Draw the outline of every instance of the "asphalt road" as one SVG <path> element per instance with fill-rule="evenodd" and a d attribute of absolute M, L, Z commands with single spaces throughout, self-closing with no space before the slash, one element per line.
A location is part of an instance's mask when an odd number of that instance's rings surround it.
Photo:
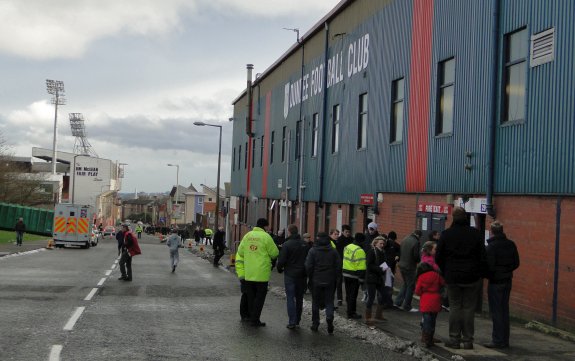
<path fill-rule="evenodd" d="M 38 251 L 0 259 L 0 360 L 293 360 L 413 360 L 413 357 L 391 351 L 379 345 L 358 340 L 337 325 L 335 335 L 329 336 L 323 329 L 318 333 L 310 332 L 310 315 L 304 315 L 302 327 L 294 331 L 285 329 L 286 320 L 285 301 L 272 293 L 268 294 L 262 317 L 268 327 L 255 329 L 239 322 L 239 285 L 235 276 L 220 268 L 213 268 L 211 264 L 184 249 L 180 249 L 180 264 L 175 274 L 170 273 L 168 248 L 154 237 L 144 235 L 141 242 L 143 254 L 133 259 L 133 282 L 118 281 L 119 273 L 116 263 L 117 253 L 115 240 L 102 240 L 99 246 L 89 249 L 65 249 Z"/>

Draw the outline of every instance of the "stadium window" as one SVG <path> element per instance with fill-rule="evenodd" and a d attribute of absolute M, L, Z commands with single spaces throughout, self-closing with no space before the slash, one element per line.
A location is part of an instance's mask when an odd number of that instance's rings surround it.
<path fill-rule="evenodd" d="M 392 82 L 392 102 L 390 128 L 390 143 L 398 142 L 402 142 L 403 132 L 404 102 L 404 78 L 400 78 Z"/>
<path fill-rule="evenodd" d="M 502 78 L 504 81 L 502 115 L 501 119 L 502 123 L 525 120 L 525 104 L 527 59 L 528 49 L 527 29 L 523 28 L 511 33 L 505 35 L 504 46 L 504 73 Z"/>
<path fill-rule="evenodd" d="M 338 104 L 333 106 L 332 111 L 332 146 L 331 150 L 332 154 L 338 152 L 339 148 L 339 138 L 340 116 L 340 105 Z"/>
<path fill-rule="evenodd" d="M 255 166 L 255 158 L 256 138 L 253 138 L 252 141 L 252 148 L 251 167 L 254 168 Z"/>
<path fill-rule="evenodd" d="M 455 58 L 450 58 L 439 63 L 438 74 L 438 108 L 436 122 L 436 135 L 450 134 L 453 130 L 454 91 L 455 83 Z"/>
<path fill-rule="evenodd" d="M 273 131 L 271 132 L 270 147 L 270 164 L 273 164 L 274 156 L 274 149 L 275 135 L 275 131 Z"/>
<path fill-rule="evenodd" d="M 260 153 L 260 167 L 264 166 L 263 165 L 263 161 L 264 147 L 264 137 L 263 134 L 261 138 Z"/>
<path fill-rule="evenodd" d="M 366 148 L 367 132 L 367 93 L 359 95 L 359 106 L 358 123 L 357 146 L 358 150 Z"/>
<path fill-rule="evenodd" d="M 314 113 L 312 119 L 312 137 L 311 152 L 311 156 L 316 158 L 317 154 L 318 146 L 319 114 L 318 113 Z"/>
<path fill-rule="evenodd" d="M 244 164 L 244 168 L 247 169 L 248 153 L 248 142 L 245 143 L 245 147 Z"/>
<path fill-rule="evenodd" d="M 283 163 L 286 159 L 287 143 L 287 128 L 285 125 L 282 130 L 282 143 L 281 160 Z"/>

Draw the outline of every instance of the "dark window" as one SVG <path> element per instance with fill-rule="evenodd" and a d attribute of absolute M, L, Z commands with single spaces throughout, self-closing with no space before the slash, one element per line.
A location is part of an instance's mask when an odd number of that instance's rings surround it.
<path fill-rule="evenodd" d="M 503 77 L 504 81 L 504 87 L 503 91 L 504 95 L 502 110 L 502 122 L 519 121 L 525 118 L 526 71 L 527 67 L 526 59 L 528 52 L 528 41 L 526 29 L 521 29 L 505 36 L 505 64 Z"/>
<path fill-rule="evenodd" d="M 249 151 L 248 150 L 248 142 L 245 143 L 245 147 L 244 164 L 244 168 L 247 169 L 248 155 Z"/>
<path fill-rule="evenodd" d="M 317 113 L 313 114 L 312 123 L 312 135 L 311 154 L 312 158 L 317 156 L 318 144 L 318 133 L 319 119 L 319 115 L 320 114 Z"/>
<path fill-rule="evenodd" d="M 455 80 L 455 58 L 449 59 L 439 63 L 438 76 L 438 109 L 436 123 L 436 135 L 447 134 L 452 133 L 453 129 L 454 90 Z"/>
<path fill-rule="evenodd" d="M 287 128 L 285 125 L 282 130 L 282 143 L 281 160 L 283 163 L 286 159 L 287 143 Z"/>
<path fill-rule="evenodd" d="M 274 156 L 274 149 L 275 135 L 275 131 L 273 131 L 271 132 L 270 147 L 270 164 L 273 164 Z"/>
<path fill-rule="evenodd" d="M 252 141 L 252 146 L 251 163 L 251 167 L 254 168 L 255 164 L 255 154 L 256 142 L 256 138 L 253 138 Z"/>
<path fill-rule="evenodd" d="M 338 104 L 333 106 L 332 110 L 332 150 L 331 148 L 332 153 L 337 153 L 339 149 L 339 137 L 340 115 L 340 105 Z"/>
<path fill-rule="evenodd" d="M 238 152 L 238 170 L 241 169 L 241 159 L 242 147 L 243 146 L 239 145 Z"/>
<path fill-rule="evenodd" d="M 367 131 L 367 93 L 365 93 L 360 95 L 359 100 L 358 128 L 357 141 L 357 149 L 366 149 Z"/>
<path fill-rule="evenodd" d="M 301 155 L 301 144 L 302 126 L 302 122 L 301 120 L 296 123 L 296 135 L 295 154 L 295 159 L 299 159 L 299 158 Z"/>
<path fill-rule="evenodd" d="M 392 82 L 392 100 L 390 128 L 390 143 L 402 141 L 403 133 L 404 102 L 404 78 L 396 80 Z"/>
<path fill-rule="evenodd" d="M 264 146 L 264 138 L 263 134 L 261 138 L 260 153 L 260 167 L 264 166 L 263 165 Z"/>

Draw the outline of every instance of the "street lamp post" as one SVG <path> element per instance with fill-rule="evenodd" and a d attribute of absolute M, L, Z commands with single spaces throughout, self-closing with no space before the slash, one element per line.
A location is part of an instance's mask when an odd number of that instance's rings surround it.
<path fill-rule="evenodd" d="M 177 181 L 175 197 L 175 203 L 176 205 L 179 204 L 179 165 L 175 164 L 167 164 L 167 166 L 176 167 L 177 171 Z"/>
<path fill-rule="evenodd" d="M 215 231 L 219 230 L 219 215 L 220 193 L 220 179 L 221 157 L 221 153 L 222 131 L 222 125 L 209 124 L 201 121 L 193 122 L 194 125 L 199 126 L 208 126 L 215 127 L 219 128 L 219 137 L 218 160 L 217 174 L 216 197 L 216 207 L 215 211 L 216 215 L 215 220 Z"/>

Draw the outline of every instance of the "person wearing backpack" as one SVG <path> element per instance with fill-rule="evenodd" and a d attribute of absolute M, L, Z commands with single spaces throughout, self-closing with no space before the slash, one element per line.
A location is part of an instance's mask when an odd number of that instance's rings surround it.
<path fill-rule="evenodd" d="M 128 281 L 132 281 L 132 258 L 133 256 L 141 254 L 141 251 L 138 243 L 137 238 L 134 234 L 130 229 L 128 225 L 123 225 L 124 239 L 121 255 L 119 263 L 120 268 L 121 276 L 118 280 Z"/>

